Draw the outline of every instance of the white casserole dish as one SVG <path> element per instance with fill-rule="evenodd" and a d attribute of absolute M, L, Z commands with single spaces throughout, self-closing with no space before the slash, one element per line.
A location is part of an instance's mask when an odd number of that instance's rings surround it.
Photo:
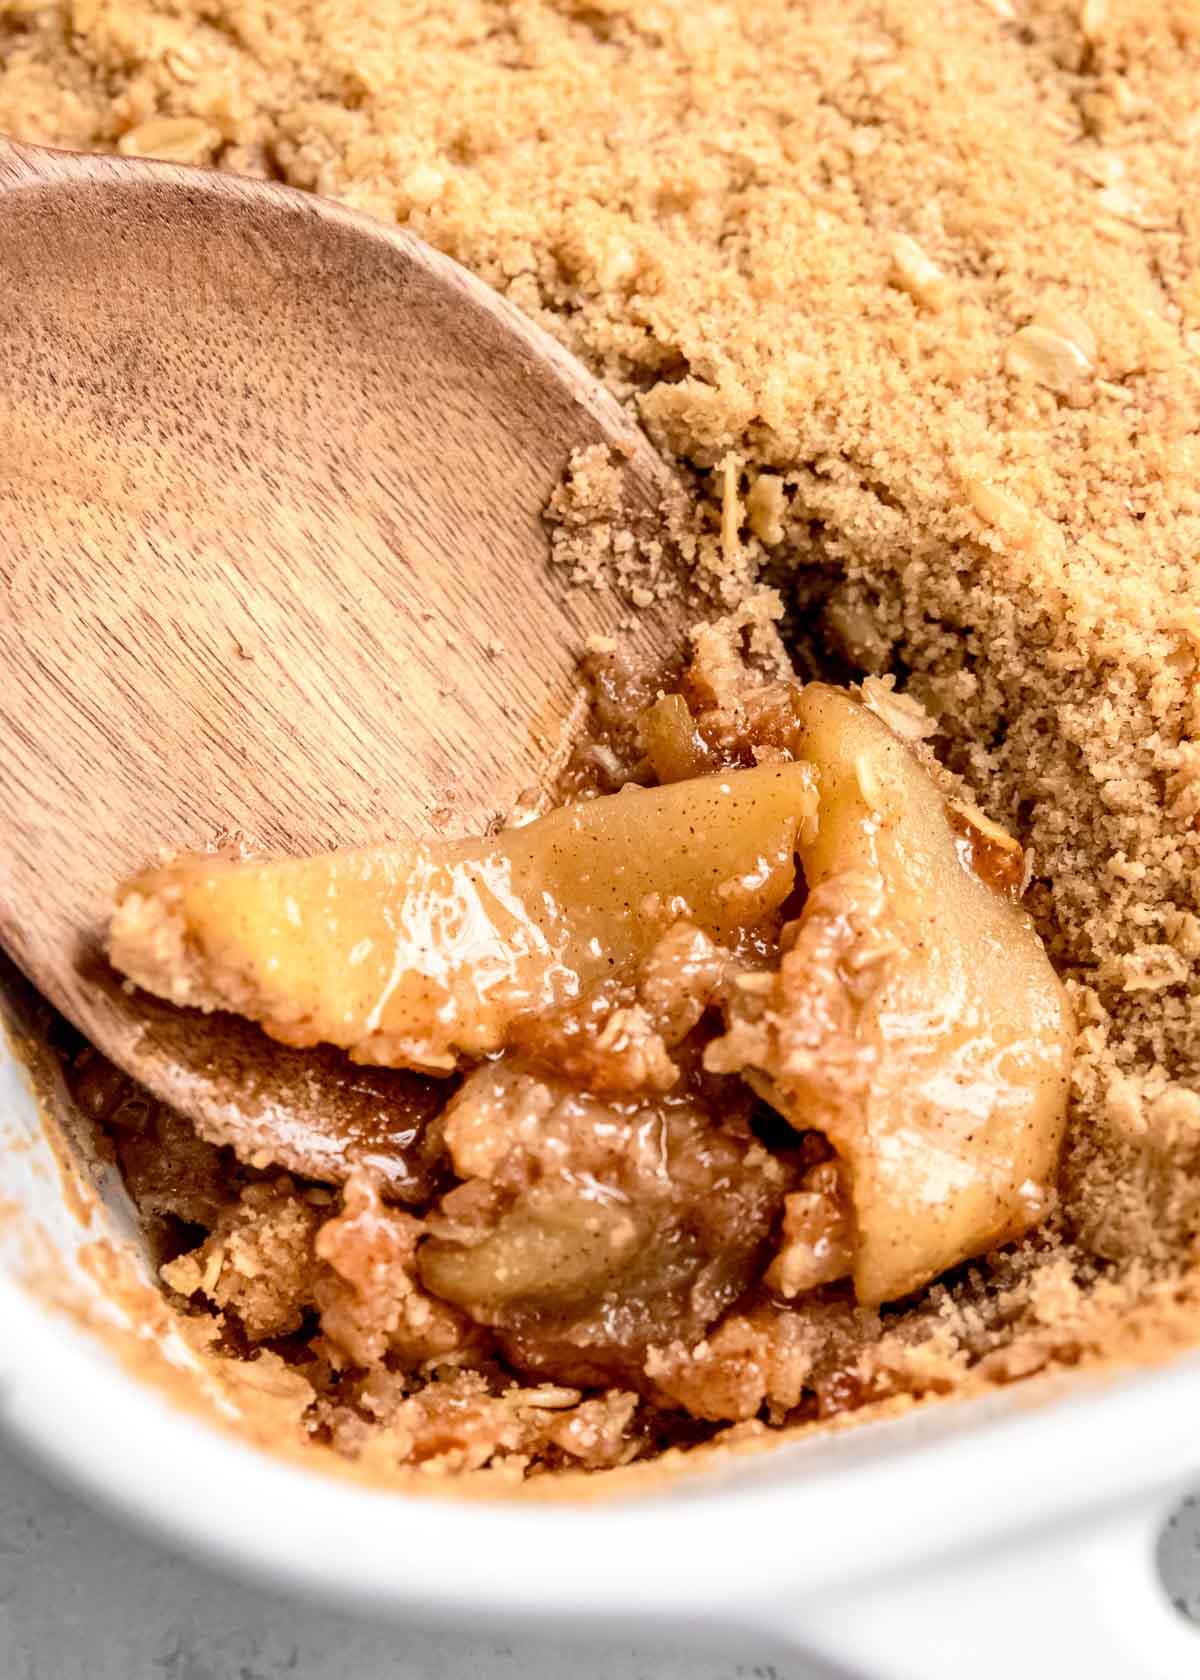
<path fill-rule="evenodd" d="M 1018 1385 L 985 1402 L 945 1404 L 900 1419 L 799 1441 L 640 1494 L 585 1504 L 460 1501 L 369 1490 L 243 1445 L 131 1374 L 100 1329 L 123 1314 L 85 1268 L 80 1251 L 100 1237 L 134 1241 L 116 1173 L 100 1171 L 96 1206 L 80 1211 L 68 1189 L 25 1068 L 4 1039 L 0 1060 L 0 1425 L 60 1479 L 180 1548 L 292 1592 L 413 1620 L 567 1633 L 599 1632 L 788 1647 L 833 1665 L 833 1673 L 899 1680 L 992 1680 L 1087 1673 L 1089 1680 L 1178 1680 L 1200 1673 L 1200 1634 L 1176 1615 L 1157 1579 L 1154 1552 L 1159 1527 L 1187 1477 L 1200 1472 L 1200 1357 L 1117 1378 Z M 28 1279 L 51 1263 L 67 1280 L 77 1311 L 55 1309 Z M 177 1363 L 191 1358 L 165 1331 L 163 1349 Z"/>

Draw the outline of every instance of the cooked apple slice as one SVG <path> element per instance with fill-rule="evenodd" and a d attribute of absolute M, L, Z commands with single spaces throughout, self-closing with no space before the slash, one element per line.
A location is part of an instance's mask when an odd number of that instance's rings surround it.
<path fill-rule="evenodd" d="M 233 860 L 210 855 L 187 856 L 138 876 L 122 890 L 109 934 L 112 962 L 140 985 L 179 1004 L 237 1011 L 291 1045 L 333 1042 L 361 1061 L 439 1071 L 500 1048 L 516 1016 L 556 1010 L 599 979 L 631 973 L 669 923 L 685 916 L 717 940 L 730 940 L 777 909 L 794 886 L 796 839 L 816 813 L 815 785 L 807 765 L 775 764 L 657 789 L 635 789 L 573 805 L 493 838 L 408 844 L 326 854 L 307 859 Z"/>
<path fill-rule="evenodd" d="M 846 1167 L 854 1213 L 853 1276 L 859 1300 L 870 1305 L 903 1296 L 950 1266 L 1024 1232 L 1044 1214 L 1054 1179 L 1066 1112 L 1072 1033 L 1069 1005 L 1026 912 L 967 867 L 945 800 L 912 753 L 883 722 L 842 691 L 813 684 L 801 694 L 799 750 L 819 775 L 819 821 L 798 837 L 809 893 L 803 911 L 784 937 L 785 952 L 771 988 L 735 993 L 727 1036 L 710 1044 L 706 1059 L 712 1070 L 741 1073 L 797 1127 L 823 1131 Z"/>

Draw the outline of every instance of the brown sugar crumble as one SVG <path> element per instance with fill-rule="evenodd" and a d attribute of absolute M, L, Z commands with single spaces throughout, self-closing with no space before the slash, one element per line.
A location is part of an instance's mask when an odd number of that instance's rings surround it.
<path fill-rule="evenodd" d="M 537 1374 L 521 1312 L 498 1300 L 485 1324 L 465 1313 L 426 1250 L 467 1230 L 484 1243 L 510 1186 L 456 1168 L 459 1149 L 485 1160 L 498 1100 L 470 1073 L 445 1119 L 438 1231 L 360 1174 L 341 1189 L 238 1163 L 81 1050 L 78 1097 L 108 1128 L 182 1310 L 211 1316 L 230 1357 L 280 1357 L 309 1385 L 301 1427 L 351 1453 L 442 1468 L 610 1466 L 745 1420 L 803 1423 L 898 1393 L 921 1397 L 1011 1381 L 1052 1365 L 1144 1356 L 1200 1339 L 1195 1250 L 1200 1227 L 1200 616 L 1200 218 L 1195 201 L 1200 12 L 1193 0 L 894 0 L 697 6 L 692 0 L 451 0 L 435 8 L 326 0 L 280 8 L 253 0 L 0 0 L 0 131 L 33 141 L 220 165 L 323 192 L 408 227 L 483 276 L 603 376 L 681 469 L 693 497 L 669 512 L 669 539 L 736 634 L 700 631 L 692 675 L 676 694 L 628 696 L 599 649 L 597 729 L 578 783 L 673 778 L 789 751 L 786 716 L 772 713 L 779 629 L 801 675 L 898 680 L 876 696 L 954 800 L 987 816 L 966 835 L 967 864 L 1022 898 L 1071 994 L 1076 1030 L 1070 1109 L 1058 1193 L 1033 1230 L 899 1302 L 860 1306 L 844 1277 L 811 1281 L 817 1233 L 836 1251 L 840 1213 L 828 1155 L 806 1134 L 781 1138 L 759 1103 L 725 1116 L 715 1145 L 683 1094 L 664 1095 L 688 1170 L 731 1180 L 687 1250 L 709 1304 L 680 1337 L 593 1335 L 586 1360 Z M 576 579 L 620 588 L 633 614 L 664 586 L 663 553 L 620 527 L 611 462 L 578 460 L 553 512 L 557 557 Z M 667 1038 L 630 1024 L 621 1054 L 646 1091 Z M 598 1128 L 575 1112 L 559 1115 L 561 1147 L 585 1157 Z M 595 1050 L 584 1025 L 570 1038 L 575 1078 Z M 678 1231 L 668 1187 L 654 1229 Z M 534 1145 L 502 1169 L 529 1177 Z M 763 681 L 738 691 L 745 656 Z"/>

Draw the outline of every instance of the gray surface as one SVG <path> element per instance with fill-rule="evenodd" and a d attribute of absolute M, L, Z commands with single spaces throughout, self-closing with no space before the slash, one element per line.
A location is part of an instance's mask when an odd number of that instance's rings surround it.
<path fill-rule="evenodd" d="M 1160 1577 L 1175 1607 L 1186 1617 L 1200 1626 L 1200 1490 L 1184 1499 L 1162 1532 L 1158 1548 L 1158 1562 Z"/>
<path fill-rule="evenodd" d="M 138 1537 L 55 1487 L 0 1447 L 0 1680 L 401 1680 L 819 1680 L 803 1663 L 782 1665 L 765 1654 L 741 1662 L 712 1655 L 615 1647 L 603 1649 L 431 1634 L 320 1610 L 236 1584 Z"/>
<path fill-rule="evenodd" d="M 0 1680 L 829 1680 L 799 1661 L 781 1661 L 777 1654 L 749 1653 L 740 1661 L 710 1653 L 554 1644 L 431 1633 L 331 1612 L 238 1584 L 148 1542 L 53 1486 L 0 1445 Z M 1200 1493 L 1182 1504 L 1160 1541 L 1160 1570 L 1178 1608 L 1200 1621 Z"/>

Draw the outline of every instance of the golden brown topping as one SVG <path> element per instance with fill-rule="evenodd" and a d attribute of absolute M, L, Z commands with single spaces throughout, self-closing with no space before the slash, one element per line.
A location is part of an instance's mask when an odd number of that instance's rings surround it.
<path fill-rule="evenodd" d="M 1069 395 L 1079 390 L 1091 377 L 1093 370 L 1091 359 L 1073 338 L 1066 337 L 1046 326 L 1032 324 L 1023 328 L 1014 335 L 1006 351 L 1005 366 L 1012 375 L 1041 384 L 1060 395 Z"/>
<path fill-rule="evenodd" d="M 856 1315 L 847 1305 L 814 1301 L 786 1308 L 771 1302 L 732 1312 L 702 1340 L 692 1345 L 677 1341 L 651 1349 L 645 1364 L 657 1399 L 682 1406 L 694 1416 L 715 1421 L 752 1419 L 765 1404 L 775 1416 L 785 1415 L 800 1404 L 829 1350 L 854 1328 Z"/>
<path fill-rule="evenodd" d="M 313 1293 L 317 1267 L 313 1243 L 323 1212 L 296 1194 L 292 1180 L 282 1177 L 275 1181 L 248 1185 L 237 1202 L 222 1213 L 212 1233 L 199 1248 L 164 1265 L 160 1274 L 171 1289 L 184 1296 L 203 1294 L 219 1308 L 233 1311 L 252 1342 L 284 1335 L 299 1328 Z"/>
<path fill-rule="evenodd" d="M 316 1252 L 328 1269 L 318 1277 L 313 1294 L 320 1313 L 322 1331 L 339 1357 L 352 1365 L 371 1366 L 388 1355 L 407 1369 L 480 1343 L 478 1333 L 444 1302 L 429 1298 L 417 1280 L 414 1257 L 423 1226 L 412 1216 L 383 1204 L 372 1178 L 360 1171 L 351 1176 L 344 1187 L 342 1212 L 322 1225 L 316 1240 Z"/>
<path fill-rule="evenodd" d="M 117 142 L 117 150 L 127 156 L 156 158 L 179 163 L 197 164 L 210 162 L 214 153 L 221 143 L 221 133 L 201 117 L 155 117 L 126 132 Z"/>
<path fill-rule="evenodd" d="M 893 278 L 896 284 L 911 295 L 916 302 L 934 311 L 942 309 L 950 298 L 951 285 L 944 272 L 911 237 L 901 234 L 893 237 L 890 250 Z"/>

